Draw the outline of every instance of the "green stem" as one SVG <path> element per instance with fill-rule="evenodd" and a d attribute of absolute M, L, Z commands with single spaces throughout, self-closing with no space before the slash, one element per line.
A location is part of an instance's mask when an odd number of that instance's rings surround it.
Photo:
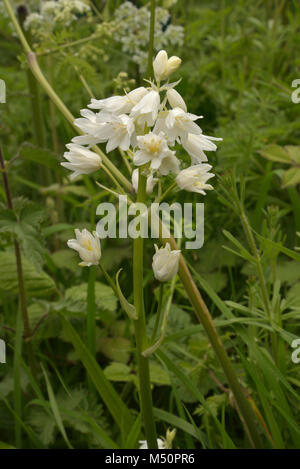
<path fill-rule="evenodd" d="M 106 280 L 109 285 L 113 290 L 117 297 L 118 297 L 118 292 L 115 284 L 106 270 L 100 262 L 99 265 L 99 266 Z"/>
<path fill-rule="evenodd" d="M 149 359 L 143 356 L 142 353 L 147 347 L 146 325 L 145 321 L 143 274 L 143 267 L 144 241 L 142 237 L 139 237 L 134 240 L 133 267 L 134 304 L 138 318 L 134 323 L 135 328 L 136 346 L 138 369 L 139 384 L 140 390 L 140 400 L 142 416 L 144 424 L 146 438 L 149 449 L 157 449 L 157 442 L 153 411 L 151 389 L 149 366 Z M 144 203 L 146 198 L 146 177 L 141 174 L 141 170 L 139 170 L 139 176 L 137 202 Z"/>
<path fill-rule="evenodd" d="M 155 0 L 151 0 L 151 7 L 150 28 L 149 40 L 148 53 L 148 62 L 147 73 L 149 80 L 152 76 L 152 67 L 153 57 L 154 39 L 155 19 L 155 12 L 156 2 Z"/>
<path fill-rule="evenodd" d="M 95 288 L 96 270 L 95 266 L 89 266 L 89 275 L 87 293 L 87 337 L 88 349 L 94 358 L 96 354 L 96 315 L 95 292 Z"/>
<path fill-rule="evenodd" d="M 153 343 L 157 334 L 158 327 L 160 322 L 162 308 L 163 298 L 163 292 L 164 284 L 162 283 L 160 283 L 159 292 L 159 296 L 158 305 L 155 322 L 151 339 L 151 343 Z"/>

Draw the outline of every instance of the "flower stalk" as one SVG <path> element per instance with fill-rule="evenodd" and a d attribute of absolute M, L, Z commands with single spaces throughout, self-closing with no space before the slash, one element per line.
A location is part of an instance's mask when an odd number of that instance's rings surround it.
<path fill-rule="evenodd" d="M 153 412 L 151 389 L 149 365 L 149 359 L 143 356 L 142 353 L 148 346 L 147 342 L 145 316 L 144 300 L 143 271 L 144 247 L 144 241 L 142 237 L 138 237 L 134 241 L 133 268 L 134 307 L 136 308 L 137 318 L 134 322 L 135 329 L 136 347 L 137 358 L 141 408 L 145 431 L 146 438 L 149 449 L 157 449 L 157 440 Z M 137 202 L 145 203 L 146 198 L 146 177 L 141 174 L 141 170 L 139 168 L 139 177 Z"/>

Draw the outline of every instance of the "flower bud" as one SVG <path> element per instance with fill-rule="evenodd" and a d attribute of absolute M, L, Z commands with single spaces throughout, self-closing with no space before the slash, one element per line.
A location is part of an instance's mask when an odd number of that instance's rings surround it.
<path fill-rule="evenodd" d="M 67 242 L 68 247 L 77 251 L 79 255 L 83 262 L 78 265 L 82 266 L 86 266 L 97 265 L 101 257 L 101 249 L 99 237 L 95 231 L 91 234 L 87 229 L 83 229 L 81 233 L 79 229 L 75 229 L 76 239 L 72 239 Z"/>
<path fill-rule="evenodd" d="M 181 108 L 184 112 L 187 112 L 187 108 L 185 103 L 183 99 L 179 93 L 174 89 L 169 89 L 166 94 L 167 94 L 168 101 L 172 108 L 176 108 L 177 107 Z"/>
<path fill-rule="evenodd" d="M 155 58 L 153 62 L 153 63 L 154 74 L 157 81 L 161 80 L 163 74 L 168 62 L 168 56 L 166 51 L 164 50 L 160 50 L 162 51 L 159 51 Z"/>
<path fill-rule="evenodd" d="M 164 70 L 163 74 L 161 78 L 164 79 L 168 78 L 171 74 L 177 70 L 181 64 L 182 60 L 178 57 L 176 56 L 172 56 L 168 61 Z"/>
<path fill-rule="evenodd" d="M 152 266 L 155 278 L 161 282 L 165 282 L 170 280 L 176 275 L 178 271 L 179 261 L 181 250 L 174 250 L 172 251 L 169 243 L 166 243 L 165 247 L 158 249 L 157 245 L 155 245 L 156 252 L 153 257 Z"/>
<path fill-rule="evenodd" d="M 166 51 L 164 50 L 160 50 L 154 59 L 153 64 L 154 74 L 157 81 L 168 78 L 173 72 L 177 70 L 181 63 L 181 59 L 180 58 L 176 56 L 172 56 L 172 57 L 168 59 L 168 56 Z"/>

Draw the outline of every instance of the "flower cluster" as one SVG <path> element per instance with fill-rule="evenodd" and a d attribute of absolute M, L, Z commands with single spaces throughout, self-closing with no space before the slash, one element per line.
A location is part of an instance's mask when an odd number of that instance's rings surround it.
<path fill-rule="evenodd" d="M 81 174 L 88 174 L 100 168 L 102 159 L 88 148 L 98 143 L 106 143 L 106 149 L 108 153 L 117 148 L 127 152 L 131 158 L 134 166 L 141 167 L 148 177 L 148 194 L 152 191 L 158 179 L 171 173 L 175 173 L 178 187 L 185 190 L 205 194 L 205 190 L 211 190 L 213 186 L 205 183 L 214 175 L 209 172 L 211 165 L 203 163 L 207 161 L 206 151 L 215 151 L 217 147 L 214 141 L 222 139 L 204 135 L 196 121 L 203 117 L 187 112 L 187 107 L 182 97 L 175 89 L 178 82 L 172 83 L 162 83 L 180 66 L 181 60 L 177 57 L 168 57 L 166 51 L 162 50 L 157 55 L 153 63 L 154 73 L 156 82 L 149 82 L 150 86 L 146 87 L 141 86 L 126 94 L 98 100 L 93 98 L 87 109 L 81 110 L 81 118 L 75 119 L 75 124 L 84 134 L 73 138 L 72 144 L 67 145 L 69 151 L 64 154 L 69 163 L 61 163 L 74 172 L 73 176 Z M 179 143 L 190 156 L 191 167 L 180 170 L 181 163 L 176 154 L 175 147 Z M 137 172 L 134 170 L 132 178 L 133 186 L 137 190 Z"/>
<path fill-rule="evenodd" d="M 150 12 L 147 6 L 137 8 L 133 3 L 126 1 L 120 5 L 120 6 L 115 12 L 114 18 L 117 25 L 113 38 L 121 43 L 123 52 L 130 54 L 132 60 L 139 65 L 141 72 L 146 71 L 147 61 L 147 52 L 149 36 Z M 177 26 L 170 24 L 170 15 L 167 9 L 159 7 L 156 8 L 155 22 L 154 49 L 159 50 L 170 46 L 174 47 L 178 47 L 183 44 L 184 34 L 183 26 Z"/>
<path fill-rule="evenodd" d="M 162 50 L 156 55 L 153 66 L 155 80 L 148 82 L 149 86 L 141 86 L 125 94 L 98 100 L 93 98 L 86 109 L 81 110 L 81 117 L 75 120 L 75 125 L 84 133 L 73 138 L 71 143 L 67 145 L 68 151 L 64 155 L 67 161 L 61 164 L 73 172 L 72 178 L 78 175 L 91 173 L 99 169 L 102 164 L 101 157 L 90 149 L 94 144 L 105 143 L 107 153 L 117 148 L 125 152 L 135 168 L 132 173 L 132 183 L 134 190 L 138 191 L 138 167 L 147 178 L 146 193 L 152 193 L 157 183 L 165 176 L 173 173 L 178 189 L 199 193 L 205 196 L 205 192 L 214 188 L 206 182 L 215 175 L 209 172 L 212 166 L 207 163 L 206 151 L 215 151 L 217 147 L 214 141 L 222 139 L 204 135 L 197 121 L 202 117 L 188 112 L 186 104 L 175 88 L 179 82 L 169 83 L 169 76 L 177 70 L 181 63 L 181 59 L 175 56 L 169 58 L 166 51 Z M 152 266 L 156 279 L 162 282 L 170 280 L 178 271 L 180 251 L 172 251 L 168 242 L 164 248 L 156 249 Z M 90 235 L 80 235 L 78 241 L 71 240 L 70 247 L 77 250 L 87 266 L 94 262 L 84 241 L 87 237 L 89 246 L 94 246 Z M 190 167 L 182 168 L 182 163 L 176 153 L 176 145 L 181 145 L 190 158 Z M 100 254 L 97 250 L 95 258 Z"/>
<path fill-rule="evenodd" d="M 82 0 L 50 0 L 45 2 L 41 2 L 39 12 L 34 12 L 28 15 L 24 24 L 25 29 L 30 30 L 35 36 L 39 36 L 43 33 L 52 31 L 56 24 L 60 23 L 65 26 L 76 20 L 78 14 L 85 14 L 90 12 L 90 6 Z"/>

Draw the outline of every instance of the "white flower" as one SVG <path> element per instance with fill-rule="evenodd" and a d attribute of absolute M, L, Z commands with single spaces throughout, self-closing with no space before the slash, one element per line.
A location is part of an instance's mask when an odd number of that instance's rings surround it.
<path fill-rule="evenodd" d="M 197 135 L 190 133 L 186 139 L 182 139 L 182 145 L 187 152 L 188 152 L 191 157 L 192 164 L 198 164 L 204 161 L 207 161 L 207 158 L 203 150 L 210 151 L 216 151 L 217 147 L 211 140 L 219 141 L 223 139 L 204 135 L 201 133 Z"/>
<path fill-rule="evenodd" d="M 166 449 L 165 443 L 163 439 L 158 438 L 157 441 L 158 450 L 159 449 Z M 140 447 L 139 449 L 148 449 L 147 441 L 145 440 L 141 440 L 139 441 Z"/>
<path fill-rule="evenodd" d="M 99 169 L 102 161 L 100 156 L 92 151 L 86 148 L 74 143 L 70 143 L 65 146 L 71 151 L 64 153 L 64 157 L 70 162 L 62 162 L 61 165 L 74 172 L 70 177 L 70 179 L 74 179 L 76 177 L 81 174 L 89 174 Z"/>
<path fill-rule="evenodd" d="M 178 271 L 180 254 L 181 250 L 174 250 L 172 251 L 169 243 L 166 243 L 165 247 L 158 249 L 157 245 L 155 245 L 156 252 L 153 257 L 152 266 L 155 278 L 161 282 L 165 282 L 170 280 L 176 275 Z"/>
<path fill-rule="evenodd" d="M 155 186 L 158 181 L 158 179 L 153 177 L 153 176 L 152 172 L 147 178 L 146 188 L 146 192 L 147 194 L 151 194 Z M 132 184 L 134 189 L 137 194 L 138 191 L 138 187 L 139 171 L 137 167 L 133 172 L 132 175 Z"/>
<path fill-rule="evenodd" d="M 129 113 L 136 104 L 146 95 L 148 91 L 145 87 L 140 87 L 133 90 L 127 94 L 123 96 L 113 96 L 109 98 L 98 100 L 91 98 L 91 104 L 87 106 L 92 109 L 103 109 L 104 111 L 119 115 L 120 114 Z"/>
<path fill-rule="evenodd" d="M 208 164 L 198 164 L 183 170 L 178 174 L 176 178 L 176 182 L 180 189 L 186 190 L 192 192 L 197 192 L 206 195 L 205 190 L 211 190 L 214 188 L 209 184 L 205 184 L 210 178 L 214 177 L 214 173 L 208 173 L 212 166 Z"/>
<path fill-rule="evenodd" d="M 159 171 L 161 175 L 165 176 L 172 172 L 176 174 L 179 172 L 180 166 L 179 160 L 177 159 L 175 155 L 175 151 L 169 151 L 164 159 L 163 157 L 163 159 L 159 168 Z"/>
<path fill-rule="evenodd" d="M 75 125 L 88 134 L 83 136 L 73 137 L 72 142 L 77 143 L 92 145 L 99 143 L 107 142 L 106 151 L 109 152 L 118 147 L 125 151 L 127 151 L 131 143 L 135 143 L 134 135 L 135 129 L 133 119 L 126 114 L 116 115 L 111 114 L 105 111 L 96 114 L 89 110 L 85 109 L 80 111 L 83 118 L 75 119 Z"/>
<path fill-rule="evenodd" d="M 133 161 L 136 166 L 140 166 L 150 162 L 150 167 L 153 169 L 158 169 L 160 166 L 163 159 L 168 155 L 170 151 L 168 147 L 167 142 L 163 133 L 157 135 L 151 132 L 145 135 L 137 137 L 137 142 L 140 150 L 136 151 L 134 155 Z"/>
<path fill-rule="evenodd" d="M 130 116 L 137 120 L 137 124 L 143 128 L 144 128 L 145 122 L 149 127 L 153 126 L 157 117 L 160 104 L 160 97 L 158 92 L 154 90 L 151 90 L 133 107 Z"/>
<path fill-rule="evenodd" d="M 157 81 L 163 80 L 167 78 L 179 67 L 181 63 L 181 59 L 176 56 L 172 56 L 169 60 L 168 57 L 167 52 L 164 50 L 160 50 L 162 51 L 159 51 L 155 58 L 153 62 L 153 68 L 155 77 Z"/>
<path fill-rule="evenodd" d="M 93 141 L 100 143 L 104 141 L 103 138 L 103 123 L 100 124 L 97 118 L 97 114 L 87 109 L 82 109 L 79 114 L 83 117 L 75 119 L 74 124 L 80 129 L 87 134 L 93 137 Z M 77 136 L 72 140 L 73 142 L 76 137 L 77 141 L 74 143 L 82 143 L 82 139 L 79 141 Z"/>
<path fill-rule="evenodd" d="M 185 103 L 182 97 L 181 96 L 175 89 L 171 88 L 166 93 L 168 101 L 172 108 L 176 108 L 176 107 L 180 108 L 185 112 L 187 112 L 187 108 Z"/>
<path fill-rule="evenodd" d="M 194 121 L 202 117 L 190 113 L 186 113 L 183 109 L 177 107 L 171 110 L 160 112 L 153 131 L 157 133 L 162 131 L 166 134 L 170 143 L 174 145 L 179 136 L 184 142 L 188 137 L 189 133 L 196 134 L 201 134 L 202 130 Z"/>
<path fill-rule="evenodd" d="M 100 125 L 102 125 L 101 120 L 104 126 L 101 129 L 101 135 L 103 139 L 102 141 L 107 141 L 106 150 L 108 153 L 118 147 L 125 151 L 128 150 L 131 143 L 131 138 L 134 137 L 135 128 L 134 126 L 133 119 L 126 114 L 122 114 L 118 116 L 104 113 L 103 111 L 97 115 Z"/>
<path fill-rule="evenodd" d="M 81 233 L 79 229 L 75 229 L 76 239 L 72 239 L 67 242 L 68 247 L 77 251 L 79 255 L 83 262 L 78 265 L 82 266 L 86 266 L 97 265 L 101 257 L 101 249 L 99 237 L 95 231 L 91 234 L 87 229 L 83 229 Z"/>

